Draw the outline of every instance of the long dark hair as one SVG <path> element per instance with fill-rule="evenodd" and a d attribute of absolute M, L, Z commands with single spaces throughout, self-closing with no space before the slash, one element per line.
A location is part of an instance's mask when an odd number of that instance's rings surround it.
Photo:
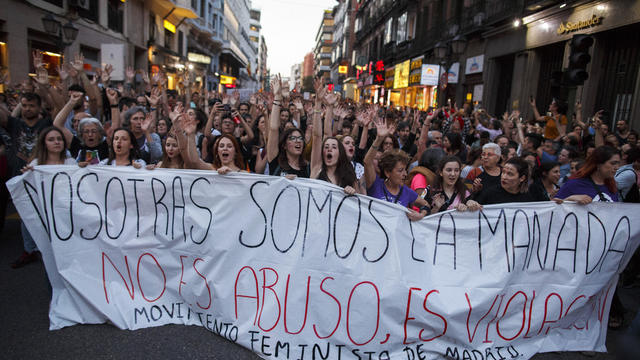
<path fill-rule="evenodd" d="M 438 166 L 438 170 L 436 179 L 434 183 L 434 188 L 440 190 L 444 191 L 443 186 L 444 182 L 441 174 L 445 167 L 447 163 L 455 162 L 458 163 L 461 172 L 463 164 L 460 159 L 456 156 L 445 156 L 440 162 Z M 462 178 L 458 177 L 454 186 L 455 191 L 460 195 L 460 199 L 464 200 L 467 189 Z"/>
<path fill-rule="evenodd" d="M 63 144 L 63 148 L 59 156 L 59 160 L 64 162 L 66 158 L 66 153 L 68 144 L 64 135 L 61 130 L 53 126 L 51 126 L 42 130 L 39 135 L 37 141 L 36 147 L 34 152 L 30 160 L 37 159 L 39 165 L 45 165 L 48 158 L 49 153 L 46 144 L 46 137 L 51 131 L 55 131 L 59 133 L 62 138 Z"/>
<path fill-rule="evenodd" d="M 298 165 L 300 170 L 304 170 L 307 165 L 303 155 L 305 146 L 304 135 L 300 129 L 296 128 L 290 128 L 285 130 L 281 136 L 280 135 L 279 145 L 278 164 L 282 170 L 289 170 L 292 168 L 288 161 L 286 153 L 286 143 L 289 136 L 294 132 L 298 132 L 303 138 L 303 153 L 301 153 L 298 159 Z"/>
<path fill-rule="evenodd" d="M 448 132 L 444 135 L 448 140 L 450 144 L 450 149 L 451 153 L 458 153 L 462 151 L 464 146 L 463 144 L 461 135 L 457 133 L 452 132 Z"/>
<path fill-rule="evenodd" d="M 571 179 L 582 178 L 588 178 L 597 170 L 597 166 L 603 164 L 613 157 L 614 155 L 619 154 L 618 150 L 609 146 L 598 146 L 586 160 L 584 164 Z M 608 189 L 612 193 L 617 193 L 616 183 L 614 178 L 604 179 L 604 182 Z"/>
<path fill-rule="evenodd" d="M 135 136 L 132 131 L 128 128 L 121 127 L 114 130 L 111 139 L 109 146 L 109 156 L 107 164 L 110 166 L 115 159 L 115 153 L 113 149 L 113 145 L 115 134 L 119 131 L 123 131 L 127 132 L 128 136 L 129 136 L 132 147 L 129 151 L 129 165 L 132 165 L 134 161 L 139 159 L 140 155 L 139 150 Z"/>
<path fill-rule="evenodd" d="M 184 161 L 180 152 L 178 152 L 177 158 L 179 158 L 179 160 L 175 160 L 170 159 L 167 154 L 165 148 L 167 139 L 171 138 L 177 141 L 178 141 L 176 136 L 174 132 L 168 131 L 166 135 L 165 141 L 163 143 L 163 155 L 162 159 L 161 168 L 169 168 L 168 164 L 173 164 L 174 160 L 176 163 L 180 168 L 184 168 Z"/>
<path fill-rule="evenodd" d="M 326 137 L 322 144 L 322 150 L 328 140 L 335 140 L 337 143 L 339 154 L 335 172 L 336 179 L 338 183 L 337 185 L 341 187 L 352 186 L 357 180 L 354 168 L 348 158 L 343 144 L 335 137 Z M 328 179 L 326 165 L 324 161 L 324 156 L 322 156 L 322 168 L 319 177 Z"/>
<path fill-rule="evenodd" d="M 245 168 L 245 165 L 240 146 L 235 137 L 230 134 L 221 134 L 216 140 L 213 147 L 213 166 L 217 169 L 222 166 L 221 159 L 218 153 L 218 148 L 220 143 L 223 138 L 229 139 L 232 143 L 234 147 L 235 151 L 234 163 L 238 168 L 243 169 Z"/>

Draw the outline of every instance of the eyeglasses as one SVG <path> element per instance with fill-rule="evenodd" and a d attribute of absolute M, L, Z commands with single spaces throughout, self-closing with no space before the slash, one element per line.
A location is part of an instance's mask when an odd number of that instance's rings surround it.
<path fill-rule="evenodd" d="M 90 129 L 92 130 L 84 130 L 83 133 L 86 134 L 98 134 L 99 132 L 99 131 L 95 129 Z"/>
<path fill-rule="evenodd" d="M 495 156 L 493 155 L 497 156 L 497 154 L 493 153 L 483 153 L 482 152 L 481 157 L 486 157 Z"/>
<path fill-rule="evenodd" d="M 302 142 L 304 141 L 304 137 L 300 136 L 290 136 L 289 135 L 288 140 L 294 142 L 298 141 Z"/>

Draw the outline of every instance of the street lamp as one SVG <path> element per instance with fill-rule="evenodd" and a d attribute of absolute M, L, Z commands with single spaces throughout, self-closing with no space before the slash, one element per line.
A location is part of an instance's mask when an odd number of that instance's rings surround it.
<path fill-rule="evenodd" d="M 467 39 L 462 35 L 458 34 L 452 39 L 445 42 L 439 41 L 434 47 L 434 54 L 441 62 L 441 66 L 443 66 L 445 76 L 448 76 L 448 71 L 453 59 L 458 57 L 466 51 Z M 444 102 L 444 92 L 441 86 L 441 79 L 439 76 L 438 83 L 438 106 L 442 106 Z"/>
<path fill-rule="evenodd" d="M 42 22 L 46 32 L 56 37 L 57 41 L 57 46 L 61 49 L 63 53 L 65 48 L 70 45 L 76 40 L 79 30 L 74 24 L 70 21 L 63 25 L 57 20 L 49 13 L 42 18 Z"/>

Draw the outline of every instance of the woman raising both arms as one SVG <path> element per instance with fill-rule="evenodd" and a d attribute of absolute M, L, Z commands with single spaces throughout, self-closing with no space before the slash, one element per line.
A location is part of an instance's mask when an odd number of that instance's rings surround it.
<path fill-rule="evenodd" d="M 336 138 L 331 135 L 331 120 L 330 116 L 326 116 L 324 120 L 324 141 L 323 139 L 321 119 L 322 111 L 321 105 L 323 98 L 328 108 L 333 107 L 340 97 L 337 94 L 327 93 L 322 90 L 321 80 L 316 78 L 316 93 L 317 95 L 313 113 L 313 136 L 311 158 L 311 178 L 323 180 L 344 188 L 345 193 L 352 195 L 359 191 L 359 187 L 354 169 L 347 156 L 346 151 L 342 143 Z"/>

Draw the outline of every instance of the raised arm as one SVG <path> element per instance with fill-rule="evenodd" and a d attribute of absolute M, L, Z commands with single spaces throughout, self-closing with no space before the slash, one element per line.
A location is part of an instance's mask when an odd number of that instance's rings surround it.
<path fill-rule="evenodd" d="M 366 155 L 364 159 L 365 177 L 365 181 L 367 189 L 371 187 L 375 181 L 376 175 L 374 160 L 376 154 L 379 150 L 385 137 L 391 133 L 391 127 L 387 124 L 386 120 L 378 118 L 374 120 L 377 132 L 377 136 L 369 150 Z"/>
<path fill-rule="evenodd" d="M 65 127 L 65 123 L 68 116 L 77 104 L 82 101 L 82 93 L 78 92 L 72 92 L 68 101 L 57 114 L 52 125 L 61 130 L 65 137 L 68 148 L 70 146 L 73 139 L 73 135 L 70 130 Z"/>
<path fill-rule="evenodd" d="M 321 100 L 317 96 L 313 112 L 312 141 L 311 164 L 311 178 L 317 178 L 320 173 L 322 169 L 322 149 L 323 139 L 321 122 L 322 110 L 321 104 L 322 104 Z"/>
<path fill-rule="evenodd" d="M 535 119 L 538 121 L 540 121 L 544 119 L 544 117 L 540 115 L 540 114 L 537 108 L 535 98 L 531 97 L 530 100 L 530 104 L 534 113 Z"/>
<path fill-rule="evenodd" d="M 280 116 L 279 116 L 282 103 L 282 94 L 281 90 L 282 86 L 280 74 L 274 76 L 271 82 L 271 87 L 274 94 L 273 106 L 272 107 L 269 119 L 269 129 L 267 143 L 267 161 L 270 162 L 278 156 L 279 149 L 278 148 L 280 123 Z"/>

